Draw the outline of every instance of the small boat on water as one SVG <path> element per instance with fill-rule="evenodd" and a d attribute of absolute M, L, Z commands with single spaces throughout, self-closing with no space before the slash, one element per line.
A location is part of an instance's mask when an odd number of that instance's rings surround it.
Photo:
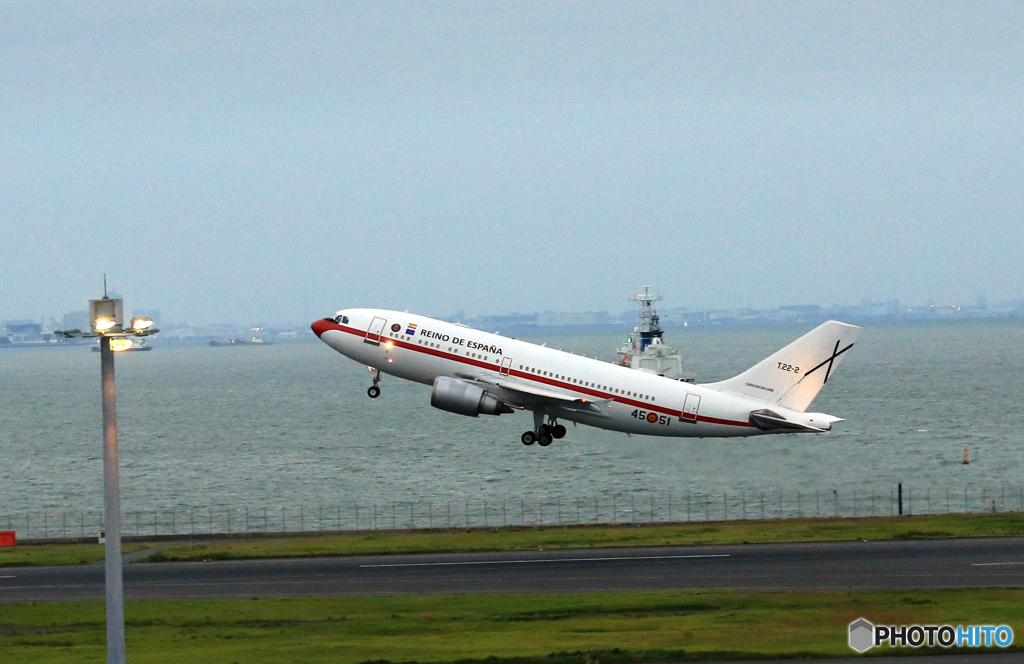
<path fill-rule="evenodd" d="M 658 315 L 652 303 L 663 298 L 651 295 L 649 286 L 644 286 L 644 293 L 638 295 L 631 300 L 640 304 L 640 325 L 635 328 L 633 333 L 617 351 L 619 355 L 618 363 L 623 366 L 686 382 L 695 382 L 696 375 L 683 370 L 681 357 L 678 351 L 664 343 Z"/>
<path fill-rule="evenodd" d="M 249 345 L 273 345 L 272 342 L 268 342 L 259 337 L 258 334 L 263 328 L 255 327 L 251 329 L 252 335 L 247 339 L 238 338 L 225 341 L 215 340 L 210 341 L 209 345 L 213 347 L 246 346 Z"/>

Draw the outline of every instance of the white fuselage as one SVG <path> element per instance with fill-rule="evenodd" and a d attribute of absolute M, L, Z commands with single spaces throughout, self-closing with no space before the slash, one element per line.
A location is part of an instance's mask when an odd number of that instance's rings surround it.
<path fill-rule="evenodd" d="M 750 423 L 750 413 L 766 406 L 764 401 L 680 381 L 418 315 L 379 309 L 350 309 L 337 312 L 336 319 L 317 321 L 312 327 L 324 342 L 354 361 L 404 379 L 432 385 L 438 377 L 485 380 L 499 385 L 487 390 L 519 407 L 542 412 L 547 416 L 605 429 L 645 435 L 685 437 L 734 437 L 769 433 Z M 533 400 L 522 392 L 502 390 L 501 384 L 523 385 L 523 389 L 585 401 L 593 410 L 572 409 L 540 396 Z"/>

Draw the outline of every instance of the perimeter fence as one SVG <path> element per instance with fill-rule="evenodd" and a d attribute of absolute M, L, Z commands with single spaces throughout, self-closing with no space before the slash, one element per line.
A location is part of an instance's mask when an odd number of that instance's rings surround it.
<path fill-rule="evenodd" d="M 902 486 L 902 502 L 899 489 L 842 493 L 835 491 L 770 491 L 727 493 L 684 493 L 640 491 L 585 497 L 540 499 L 521 497 L 495 500 L 397 501 L 288 506 L 209 505 L 123 512 L 121 533 L 125 536 L 197 536 L 278 533 L 494 527 L 656 523 L 814 517 L 857 517 L 926 514 L 1024 512 L 1024 487 L 1003 486 L 996 488 L 974 488 L 913 491 L 911 487 Z M 0 530 L 16 531 L 19 539 L 93 538 L 103 529 L 103 511 L 46 511 L 0 512 Z"/>

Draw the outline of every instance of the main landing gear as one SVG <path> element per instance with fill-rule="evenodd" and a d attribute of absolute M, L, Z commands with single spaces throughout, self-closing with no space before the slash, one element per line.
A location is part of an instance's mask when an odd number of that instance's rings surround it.
<path fill-rule="evenodd" d="M 563 438 L 566 434 L 566 428 L 562 425 L 558 424 L 554 418 L 549 418 L 547 423 L 543 423 L 544 415 L 542 412 L 534 411 L 535 429 L 524 432 L 521 437 L 521 442 L 528 446 L 537 443 L 543 447 L 549 446 L 554 440 Z"/>
<path fill-rule="evenodd" d="M 373 399 L 377 398 L 382 393 L 378 385 L 380 381 L 380 371 L 373 367 L 368 367 L 373 381 L 373 384 L 367 391 L 368 396 Z"/>

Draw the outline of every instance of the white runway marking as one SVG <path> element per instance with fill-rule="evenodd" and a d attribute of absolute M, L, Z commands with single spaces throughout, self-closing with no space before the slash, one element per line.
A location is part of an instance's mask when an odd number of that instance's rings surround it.
<path fill-rule="evenodd" d="M 16 578 L 16 576 L 0 576 L 0 579 L 11 579 Z"/>
<path fill-rule="evenodd" d="M 411 563 L 377 564 L 365 564 L 359 566 L 365 568 L 419 567 L 430 566 L 459 566 L 505 564 L 523 564 L 561 562 L 621 561 L 636 560 L 657 560 L 703 558 L 719 558 L 730 557 L 730 554 L 701 554 L 699 555 L 644 556 L 579 558 L 526 559 L 522 560 L 461 561 L 457 562 Z"/>
<path fill-rule="evenodd" d="M 1024 562 L 994 562 L 992 563 L 973 563 L 972 566 L 989 566 L 1012 565 L 1024 565 Z"/>

